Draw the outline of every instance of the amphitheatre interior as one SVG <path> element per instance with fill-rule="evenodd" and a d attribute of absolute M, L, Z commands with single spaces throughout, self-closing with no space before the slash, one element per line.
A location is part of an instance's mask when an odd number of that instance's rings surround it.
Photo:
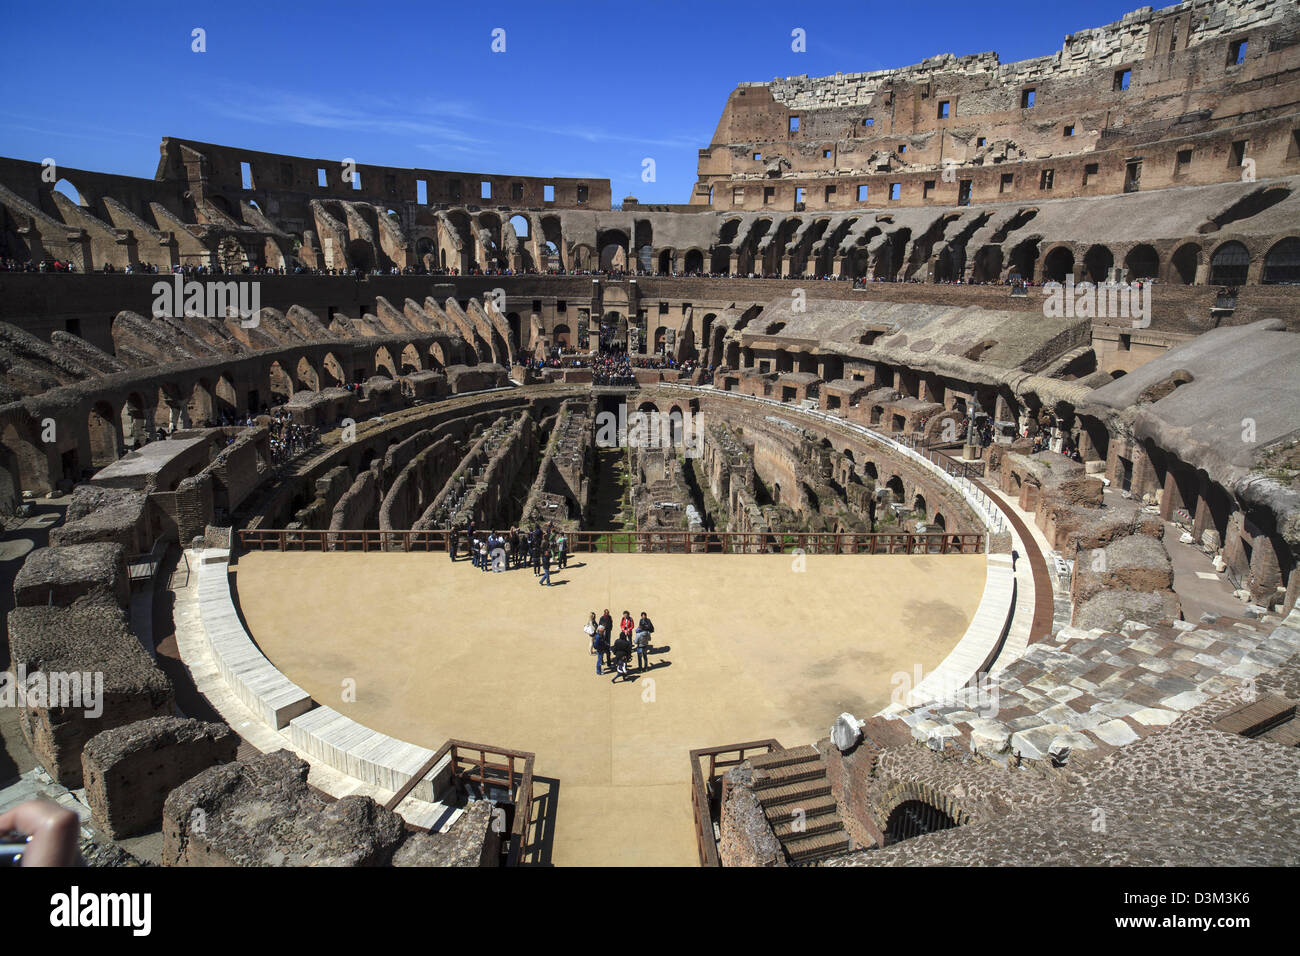
<path fill-rule="evenodd" d="M 1030 61 L 944 54 L 890 70 L 740 83 L 730 92 L 683 204 L 614 203 L 609 181 L 360 165 L 358 182 L 340 176 L 341 162 L 165 137 L 152 179 L 62 168 L 76 202 L 28 161 L 0 157 L 0 567 L 5 571 L 5 689 L 22 675 L 102 674 L 106 697 L 94 717 L 43 696 L 0 711 L 0 733 L 15 781 L 0 780 L 0 810 L 37 791 L 85 811 L 87 840 L 168 865 L 762 865 L 1294 863 L 1300 844 L 1300 575 L 1300 12 L 1284 0 L 1192 0 L 1083 30 Z M 653 619 L 648 668 L 630 662 L 626 681 L 597 664 L 582 625 L 605 608 Z"/>

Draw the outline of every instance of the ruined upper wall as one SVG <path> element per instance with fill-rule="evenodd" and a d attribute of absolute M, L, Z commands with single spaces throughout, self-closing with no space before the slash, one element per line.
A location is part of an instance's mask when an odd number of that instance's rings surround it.
<path fill-rule="evenodd" d="M 203 184 L 206 190 L 216 193 L 299 192 L 318 198 L 394 204 L 419 201 L 419 182 L 424 181 L 426 204 L 473 204 L 544 209 L 611 209 L 611 187 L 608 179 L 515 176 L 491 173 L 412 169 L 358 163 L 353 159 L 315 159 L 263 152 L 167 137 L 162 140 L 157 179 Z M 243 163 L 249 166 L 251 185 L 245 189 Z M 545 199 L 547 186 L 554 188 L 554 199 Z M 489 196 L 483 196 L 484 183 L 490 187 Z"/>
<path fill-rule="evenodd" d="M 1075 195 L 1127 192 L 1126 162 L 1146 156 L 1142 188 L 1222 182 L 1241 177 L 1242 156 L 1254 160 L 1253 175 L 1262 178 L 1286 174 L 1300 158 L 1294 138 L 1300 83 L 1300 12 L 1286 0 L 1226 0 L 1135 11 L 1116 23 L 1070 35 L 1053 55 L 1003 64 L 994 52 L 958 57 L 947 53 L 901 69 L 820 77 L 789 77 L 766 83 L 741 83 L 730 95 L 709 148 L 700 151 L 697 183 L 690 201 L 719 208 L 825 209 L 888 202 L 900 205 L 1047 198 L 1065 188 Z M 1071 169 L 1064 184 L 1049 163 L 1057 158 L 1095 165 L 1091 173 Z M 990 184 L 977 176 L 1000 165 Z M 974 173 L 977 180 L 962 194 L 962 180 Z"/>
<path fill-rule="evenodd" d="M 1119 65 L 1161 53 L 1176 52 L 1266 26 L 1295 19 L 1295 5 L 1285 0 L 1193 0 L 1156 10 L 1145 6 L 1112 23 L 1066 35 L 1060 50 L 1055 54 L 1002 64 L 996 51 L 958 57 L 953 54 L 942 54 L 903 68 L 811 78 L 805 75 L 789 77 L 769 83 L 743 83 L 739 86 L 768 86 L 776 101 L 794 110 L 867 105 L 873 95 L 900 82 L 949 81 L 955 76 L 968 82 L 983 77 L 998 85 L 1082 76 L 1101 65 Z"/>

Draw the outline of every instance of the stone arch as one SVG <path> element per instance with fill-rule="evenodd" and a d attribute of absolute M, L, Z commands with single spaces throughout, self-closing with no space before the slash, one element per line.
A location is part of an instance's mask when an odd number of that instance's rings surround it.
<path fill-rule="evenodd" d="M 268 369 L 268 380 L 273 400 L 272 404 L 281 404 L 293 395 L 295 391 L 293 381 L 278 360 L 272 360 Z M 278 395 L 280 400 L 274 400 Z"/>
<path fill-rule="evenodd" d="M 899 475 L 892 473 L 885 483 L 885 487 L 889 489 L 894 496 L 894 500 L 900 503 L 906 501 L 906 494 L 903 481 Z"/>
<path fill-rule="evenodd" d="M 217 422 L 216 407 L 216 401 L 211 382 L 205 378 L 199 378 L 193 385 L 188 403 L 188 413 L 191 424 L 196 427 L 211 426 Z"/>
<path fill-rule="evenodd" d="M 1125 256 L 1124 264 L 1126 281 L 1130 282 L 1141 279 L 1155 278 L 1159 277 L 1160 263 L 1159 255 L 1154 247 L 1149 244 L 1142 243 L 1134 246 Z"/>
<path fill-rule="evenodd" d="M 321 367 L 322 379 L 321 384 L 325 387 L 342 387 L 347 381 L 346 371 L 342 364 L 332 352 L 327 352 L 322 360 Z"/>
<path fill-rule="evenodd" d="M 672 267 L 675 256 L 675 250 L 671 248 L 665 248 L 658 253 L 657 260 L 658 267 L 657 270 L 659 275 L 666 275 L 672 273 Z"/>
<path fill-rule="evenodd" d="M 1176 277 L 1181 284 L 1188 285 L 1195 284 L 1202 255 L 1200 244 L 1188 242 L 1179 247 L 1173 254 L 1171 261 L 1172 268 L 1170 278 Z"/>
<path fill-rule="evenodd" d="M 100 468 L 111 464 L 121 456 L 123 448 L 119 418 L 113 407 L 109 402 L 102 400 L 93 404 L 89 411 L 87 424 L 91 467 Z"/>
<path fill-rule="evenodd" d="M 1114 263 L 1114 255 L 1106 245 L 1096 244 L 1089 247 L 1085 254 L 1083 262 L 1084 266 L 1083 277 L 1093 282 L 1103 282 L 1107 280 Z"/>
<path fill-rule="evenodd" d="M 570 327 L 566 324 L 560 324 L 555 326 L 552 335 L 555 344 L 563 349 L 570 345 L 571 333 Z"/>
<path fill-rule="evenodd" d="M 321 374 L 317 371 L 308 357 L 304 355 L 300 357 L 294 369 L 294 374 L 290 390 L 290 393 L 303 390 L 312 391 L 320 391 L 322 384 Z"/>
<path fill-rule="evenodd" d="M 1275 243 L 1265 255 L 1261 284 L 1286 284 L 1291 285 L 1300 284 L 1300 237 L 1288 236 Z"/>
<path fill-rule="evenodd" d="M 373 250 L 370 244 L 363 239 L 358 238 L 350 241 L 347 245 L 347 256 L 350 267 L 365 272 L 371 272 L 375 265 Z"/>
<path fill-rule="evenodd" d="M 419 350 L 414 343 L 408 343 L 402 350 L 400 358 L 402 375 L 408 375 L 423 370 L 423 366 Z"/>
<path fill-rule="evenodd" d="M 702 251 L 698 249 L 691 249 L 686 251 L 684 262 L 685 271 L 688 273 L 702 273 L 704 270 L 704 255 Z"/>
<path fill-rule="evenodd" d="M 948 814 L 926 801 L 918 800 L 909 800 L 899 803 L 890 814 L 882 830 L 884 845 L 888 846 L 909 838 L 956 827 L 957 825 Z"/>
<path fill-rule="evenodd" d="M 930 520 L 930 524 L 939 531 L 946 531 L 946 519 L 942 513 L 936 511 L 934 515 Z"/>
<path fill-rule="evenodd" d="M 1000 280 L 1003 264 L 1003 251 L 1000 245 L 987 245 L 978 250 L 975 256 L 972 274 L 972 282 L 979 283 L 995 283 Z"/>
<path fill-rule="evenodd" d="M 1229 240 L 1218 246 L 1210 256 L 1210 284 L 1215 285 L 1237 287 L 1245 284 L 1250 264 L 1250 255 L 1245 245 L 1239 241 Z"/>
<path fill-rule="evenodd" d="M 216 403 L 217 421 L 220 422 L 220 416 L 237 414 L 241 408 L 236 388 L 232 379 L 229 374 L 223 372 L 218 378 L 214 391 Z"/>
<path fill-rule="evenodd" d="M 917 491 L 913 496 L 911 506 L 912 511 L 919 514 L 923 517 L 928 513 L 927 504 L 924 495 Z"/>
<path fill-rule="evenodd" d="M 422 236 L 416 240 L 415 249 L 416 258 L 421 267 L 427 271 L 431 271 L 438 268 L 437 248 L 432 238 L 427 236 Z"/>
<path fill-rule="evenodd" d="M 923 782 L 914 781 L 897 785 L 886 791 L 875 805 L 869 807 L 869 813 L 879 832 L 886 837 L 886 845 L 889 841 L 890 819 L 900 807 L 909 804 L 924 804 L 938 811 L 951 821 L 951 827 L 968 825 L 973 822 L 973 817 L 950 796 Z"/>
<path fill-rule="evenodd" d="M 398 377 L 398 370 L 390 351 L 386 346 L 379 346 L 376 350 L 373 357 L 373 365 L 376 374 L 387 374 L 387 376 L 394 379 Z"/>
<path fill-rule="evenodd" d="M 143 396 L 138 392 L 134 391 L 128 394 L 121 410 L 121 426 L 124 445 L 129 448 L 139 448 L 152 437 L 150 433 L 151 429 Z"/>
<path fill-rule="evenodd" d="M 1035 270 L 1038 258 L 1039 237 L 1029 237 L 1017 244 L 1011 251 L 1011 269 L 1019 275 L 1024 281 L 1032 281 L 1035 276 Z"/>
<path fill-rule="evenodd" d="M 1074 252 L 1069 246 L 1059 245 L 1048 251 L 1043 260 L 1043 280 L 1048 281 L 1065 282 L 1066 278 L 1073 275 L 1074 263 Z"/>

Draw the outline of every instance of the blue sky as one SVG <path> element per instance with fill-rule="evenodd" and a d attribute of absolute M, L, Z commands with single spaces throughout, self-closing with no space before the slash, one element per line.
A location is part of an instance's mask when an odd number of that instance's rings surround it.
<path fill-rule="evenodd" d="M 321 0 L 295 5 L 234 1 L 220 4 L 121 3 L 10 4 L 5 12 L 6 94 L 0 101 L 0 155 L 38 161 L 51 156 L 61 165 L 152 178 L 163 135 L 297 155 L 384 165 L 526 175 L 610 178 L 616 202 L 629 193 L 644 202 L 686 202 L 695 177 L 696 150 L 708 145 L 726 98 L 736 83 L 796 74 L 822 75 L 904 66 L 936 54 L 998 51 L 1004 62 L 1055 52 L 1066 33 L 1111 22 L 1142 4 L 1133 0 L 1064 4 L 1008 0 L 977 5 L 956 0 L 796 4 L 763 0 L 643 0 L 633 3 L 563 0 L 485 3 L 344 3 Z M 206 53 L 192 52 L 191 30 L 206 30 Z M 795 28 L 806 30 L 806 53 L 790 49 Z M 492 30 L 505 29 L 505 53 L 492 52 Z M 655 182 L 642 182 L 643 158 L 655 159 Z"/>

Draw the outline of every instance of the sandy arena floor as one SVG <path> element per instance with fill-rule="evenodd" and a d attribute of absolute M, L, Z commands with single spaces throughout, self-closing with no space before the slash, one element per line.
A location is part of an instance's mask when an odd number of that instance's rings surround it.
<path fill-rule="evenodd" d="M 465 559 L 453 565 L 444 554 L 313 554 L 256 552 L 240 556 L 236 570 L 237 596 L 252 635 L 273 662 L 316 699 L 373 728 L 434 749 L 452 737 L 532 751 L 554 813 L 535 858 L 559 865 L 696 865 L 689 786 L 689 749 L 773 737 L 788 747 L 820 739 L 842 710 L 866 717 L 889 703 L 895 673 L 929 672 L 961 637 L 981 598 L 985 556 L 807 556 L 804 572 L 795 573 L 791 556 L 580 555 L 544 589 L 528 568 L 499 574 L 479 572 Z M 624 684 L 596 675 L 583 627 L 589 611 L 608 607 L 616 623 L 624 609 L 648 612 L 656 627 L 654 669 Z M 355 703 L 342 702 L 345 678 L 355 680 Z"/>

